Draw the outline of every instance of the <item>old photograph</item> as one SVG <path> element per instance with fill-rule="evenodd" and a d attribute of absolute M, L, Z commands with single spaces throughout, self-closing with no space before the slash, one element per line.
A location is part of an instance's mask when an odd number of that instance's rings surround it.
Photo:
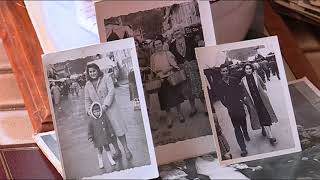
<path fill-rule="evenodd" d="M 165 4 L 172 4 L 165 6 L 143 10 L 122 14 L 118 16 L 112 15 L 103 17 L 103 35 L 106 41 L 111 41 L 130 37 L 134 37 L 136 45 L 141 75 L 143 82 L 148 111 L 151 123 L 153 138 L 156 147 L 184 141 L 193 146 L 203 142 L 202 146 L 207 153 L 214 150 L 212 138 L 211 139 L 212 132 L 205 103 L 198 66 L 195 55 L 195 48 L 205 46 L 205 44 L 214 44 L 211 40 L 214 35 L 208 41 L 204 35 L 205 28 L 202 24 L 200 12 L 200 3 L 197 1 L 183 1 L 178 3 L 166 2 Z M 98 7 L 103 5 L 107 6 L 107 3 L 99 5 L 99 2 L 96 6 L 97 12 L 97 17 L 100 12 Z M 206 141 L 195 141 L 200 137 L 207 137 Z M 134 2 L 136 7 L 143 5 L 145 6 L 145 2 L 141 3 Z M 180 156 L 186 154 L 182 152 L 178 156 L 172 158 L 186 158 Z M 182 143 L 174 149 L 185 148 Z M 202 2 L 207 4 L 208 11 L 203 12 L 210 12 L 210 7 L 208 2 Z M 195 155 L 190 154 L 186 156 L 193 156 L 204 152 L 195 152 Z M 164 158 L 158 158 L 161 164 Z M 117 6 L 109 3 L 109 5 L 117 7 Z M 194 139 L 194 141 L 186 141 L 186 140 Z M 166 154 L 164 157 L 170 160 Z M 206 144 L 208 148 L 204 147 Z"/>
<path fill-rule="evenodd" d="M 319 119 L 320 115 L 320 108 L 319 104 L 320 100 L 320 92 L 306 77 L 295 81 L 289 82 L 289 88 L 293 106 L 298 128 L 299 135 L 302 148 L 302 152 L 274 157 L 261 160 L 252 161 L 245 163 L 249 166 L 257 166 L 259 165 L 263 168 L 259 171 L 241 170 L 241 172 L 252 179 L 319 179 L 320 175 L 319 171 L 320 167 L 320 123 Z"/>
<path fill-rule="evenodd" d="M 320 154 L 319 142 L 320 136 L 319 129 L 320 122 L 314 123 L 317 118 L 318 120 L 320 107 L 316 105 L 320 103 L 320 91 L 306 78 L 305 78 L 294 81 L 288 83 L 294 111 L 296 118 L 303 152 L 284 155 L 251 161 L 244 163 L 231 165 L 226 167 L 220 166 L 216 154 L 210 154 L 192 158 L 190 158 L 164 165 L 158 167 L 160 176 L 158 179 L 238 179 L 319 179 L 320 175 L 318 170 L 320 167 Z M 309 109 L 312 109 L 313 113 L 310 113 Z M 313 116 L 312 114 L 318 115 L 318 116 Z"/>
<path fill-rule="evenodd" d="M 209 117 L 214 121 L 214 136 L 219 158 L 223 164 L 228 164 L 263 158 L 296 152 L 301 150 L 291 101 L 277 37 L 269 37 L 259 39 L 196 49 L 197 56 L 202 78 L 209 111 Z"/>
<path fill-rule="evenodd" d="M 48 132 L 38 133 L 33 136 L 33 138 L 38 146 L 41 150 L 43 153 L 53 165 L 62 176 L 63 172 L 60 158 L 60 154 L 57 139 L 55 133 L 55 131 L 50 131 Z"/>
<path fill-rule="evenodd" d="M 46 77 L 48 94 L 51 99 L 51 105 L 56 133 L 61 153 L 61 160 L 66 178 L 82 178 L 86 177 L 101 178 L 110 178 L 114 177 L 131 178 L 138 177 L 151 178 L 157 176 L 156 163 L 150 127 L 146 108 L 140 75 L 135 47 L 133 38 L 122 40 L 44 55 L 43 59 Z"/>
<path fill-rule="evenodd" d="M 200 180 L 221 179 L 243 179 L 241 180 L 250 179 L 240 172 L 236 168 L 232 167 L 224 167 L 219 165 L 219 162 L 215 153 L 206 154 L 201 156 L 186 159 L 159 166 L 159 176 L 158 180 L 194 180 L 198 179 Z"/>

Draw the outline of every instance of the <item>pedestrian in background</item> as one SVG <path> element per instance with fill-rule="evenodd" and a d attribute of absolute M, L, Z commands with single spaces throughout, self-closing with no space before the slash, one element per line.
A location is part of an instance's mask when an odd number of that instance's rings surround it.
<path fill-rule="evenodd" d="M 61 89 L 56 85 L 57 84 L 53 82 L 52 85 L 51 90 L 51 94 L 52 94 L 55 106 L 58 107 L 59 110 L 61 110 L 60 99 L 61 101 L 61 91 L 60 93 Z"/>

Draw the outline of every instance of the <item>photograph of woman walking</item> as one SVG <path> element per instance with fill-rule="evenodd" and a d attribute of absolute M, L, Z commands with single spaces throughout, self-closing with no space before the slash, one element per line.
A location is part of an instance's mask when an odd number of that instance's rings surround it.
<path fill-rule="evenodd" d="M 112 178 L 114 177 L 126 179 L 131 178 L 144 178 L 148 179 L 157 177 L 157 166 L 148 116 L 144 98 L 134 41 L 131 37 L 130 39 L 122 40 L 49 54 L 44 55 L 44 66 L 47 72 L 52 73 L 45 73 L 47 83 L 52 87 L 49 92 L 52 92 L 52 97 L 58 104 L 51 103 L 53 118 L 60 149 L 61 159 L 65 177 L 78 179 L 87 177 L 100 178 Z M 71 87 L 69 91 L 64 92 L 63 98 L 56 100 L 61 91 L 58 85 Z M 137 104 L 133 102 L 139 102 L 139 109 L 135 105 Z M 114 75 L 116 66 L 118 75 Z M 80 88 L 79 82 L 84 85 Z"/>
<path fill-rule="evenodd" d="M 215 140 L 219 159 L 222 164 L 229 164 L 286 154 L 301 151 L 301 148 L 291 101 L 277 37 L 268 37 L 265 38 L 201 48 L 197 48 L 196 52 L 203 85 L 205 87 L 205 96 L 210 119 L 215 119 L 213 133 Z M 279 73 L 270 73 L 270 69 L 275 67 L 266 66 L 265 69 L 258 63 L 270 64 L 271 61 L 275 62 Z M 226 138 L 221 144 L 221 134 Z M 267 78 L 260 76 L 267 74 Z"/>
<path fill-rule="evenodd" d="M 254 72 L 254 66 L 248 63 L 244 65 L 243 70 L 245 75 L 241 81 L 241 87 L 245 88 L 244 95 L 244 100 L 248 110 L 250 118 L 251 124 L 253 130 L 262 129 L 262 135 L 267 137 L 269 140 L 271 145 L 276 145 L 276 139 L 272 135 L 271 129 L 272 123 L 277 123 L 278 121 L 271 104 L 269 98 L 267 94 L 267 89 L 265 84 L 262 80 L 261 77 Z"/>

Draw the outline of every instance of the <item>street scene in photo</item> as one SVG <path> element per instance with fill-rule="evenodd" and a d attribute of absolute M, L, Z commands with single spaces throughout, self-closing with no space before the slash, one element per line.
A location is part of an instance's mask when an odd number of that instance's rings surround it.
<path fill-rule="evenodd" d="M 130 37 L 134 37 L 138 56 L 139 63 L 145 94 L 155 147 L 204 136 L 212 135 L 212 131 L 210 125 L 201 84 L 199 71 L 195 55 L 194 48 L 204 46 L 205 42 L 200 18 L 199 5 L 197 1 L 190 1 L 159 8 L 155 8 L 119 16 L 104 19 L 104 33 L 106 41 L 111 41 Z M 173 76 L 176 81 L 173 85 L 169 80 Z"/>
<path fill-rule="evenodd" d="M 268 158 L 261 160 L 246 162 L 247 166 L 260 166 L 263 168 L 259 171 L 252 171 L 247 168 L 239 171 L 251 179 L 258 179 L 262 178 L 267 179 L 320 179 L 320 174 L 318 170 L 320 167 L 320 126 L 318 119 L 320 115 L 320 108 L 319 104 L 320 100 L 320 92 L 306 77 L 289 83 L 289 88 L 297 124 L 302 150 L 302 152 L 279 156 L 277 157 Z"/>
<path fill-rule="evenodd" d="M 222 162 L 228 163 L 248 160 L 252 157 L 259 158 L 267 157 L 300 151 L 300 147 L 295 121 L 285 76 L 280 52 L 277 48 L 277 38 L 271 37 L 237 43 L 232 43 L 214 47 L 207 47 L 197 49 L 198 62 L 202 71 L 203 84 L 207 87 L 206 91 L 207 105 L 211 109 L 215 127 L 215 132 L 214 136 L 218 143 Z"/>
<path fill-rule="evenodd" d="M 140 103 L 145 103 L 143 98 L 139 97 L 138 87 L 141 87 L 141 81 L 137 81 L 134 68 L 138 70 L 137 66 L 134 67 L 133 61 L 138 59 L 133 57 L 134 47 L 133 39 L 122 42 L 127 44 L 123 47 L 130 47 L 130 42 L 133 47 L 110 51 L 107 47 L 112 45 L 106 44 L 96 45 L 54 54 L 50 54 L 46 57 L 46 72 L 49 91 L 52 103 L 56 129 L 61 151 L 62 161 L 66 177 L 74 178 L 93 177 L 104 177 L 104 175 L 118 171 L 130 169 L 130 173 L 135 167 L 143 167 L 156 166 L 154 157 L 151 153 L 148 141 L 152 141 L 150 131 L 146 131 L 145 123 L 146 111 Z M 121 41 L 115 43 L 121 44 Z M 144 174 L 153 174 L 149 172 Z"/>

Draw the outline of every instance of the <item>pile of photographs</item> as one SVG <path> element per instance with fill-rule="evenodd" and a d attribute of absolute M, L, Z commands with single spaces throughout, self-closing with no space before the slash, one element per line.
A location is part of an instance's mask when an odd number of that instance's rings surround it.
<path fill-rule="evenodd" d="M 313 24 L 318 24 L 320 21 L 320 1 L 318 0 L 298 0 L 300 1 L 294 0 L 285 0 L 287 1 L 279 0 L 275 0 L 274 2 L 278 5 L 279 5 L 283 8 L 276 8 L 280 11 L 279 12 L 290 16 L 294 18 L 298 18 L 307 22 L 309 22 Z"/>
<path fill-rule="evenodd" d="M 98 27 L 101 44 L 47 54 L 43 56 L 44 71 L 54 124 L 55 131 L 34 135 L 35 139 L 40 148 L 64 178 L 153 179 L 212 179 L 264 177 L 264 173 L 271 171 L 272 162 L 291 157 L 297 162 L 297 153 L 301 151 L 299 136 L 304 150 L 313 151 L 318 134 L 316 115 L 318 111 L 314 87 L 302 85 L 306 80 L 297 81 L 288 87 L 277 37 L 271 37 L 220 45 L 216 44 L 209 1 L 100 1 L 95 3 Z M 312 108 L 306 107 L 305 99 Z M 249 164 L 234 164 L 247 161 Z M 283 165 L 288 168 L 293 166 Z M 297 119 L 297 127 L 294 113 Z"/>

